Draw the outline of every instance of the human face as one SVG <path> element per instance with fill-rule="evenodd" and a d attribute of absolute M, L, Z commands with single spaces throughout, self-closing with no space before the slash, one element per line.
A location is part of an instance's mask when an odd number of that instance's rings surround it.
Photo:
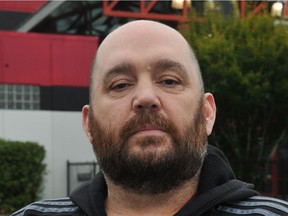
<path fill-rule="evenodd" d="M 132 28 L 127 26 L 111 34 L 102 44 L 98 51 L 90 105 L 83 108 L 83 118 L 84 126 L 97 155 L 109 154 L 103 148 L 120 148 L 124 145 L 128 156 L 132 156 L 146 162 L 153 155 L 152 163 L 156 164 L 168 155 L 176 154 L 175 146 L 184 144 L 185 136 L 193 127 L 204 126 L 204 135 L 210 134 L 213 110 L 211 105 L 213 101 L 212 95 L 203 95 L 198 72 L 186 42 L 175 31 L 161 25 L 148 25 L 144 24 Z M 199 149 L 205 145 L 204 139 L 188 143 L 192 149 Z M 109 142 L 102 140 L 102 148 L 95 143 L 95 131 L 98 137 L 102 135 L 109 138 Z M 127 124 L 133 127 L 129 130 L 127 139 L 123 142 L 123 129 Z M 139 115 L 146 114 L 154 117 L 147 117 L 148 121 L 137 120 Z M 193 124 L 199 115 L 205 120 L 200 124 Z M 93 118 L 88 118 L 88 110 L 93 114 Z M 173 127 L 162 126 L 162 122 Z M 153 121 L 152 118 L 159 119 L 159 121 Z M 180 143 L 175 141 L 183 139 Z M 136 125 L 130 124 L 132 121 Z"/>

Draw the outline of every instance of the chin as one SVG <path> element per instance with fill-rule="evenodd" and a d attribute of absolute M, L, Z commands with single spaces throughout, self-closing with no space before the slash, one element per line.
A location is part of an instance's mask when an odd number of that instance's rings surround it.
<path fill-rule="evenodd" d="M 142 137 L 133 139 L 133 138 L 129 140 L 127 144 L 129 150 L 128 150 L 130 155 L 139 155 L 139 156 L 143 155 L 143 156 L 152 154 L 156 156 L 157 155 L 167 154 L 169 152 L 174 152 L 173 147 L 173 145 L 171 139 L 163 136 L 145 136 L 147 137 Z"/>

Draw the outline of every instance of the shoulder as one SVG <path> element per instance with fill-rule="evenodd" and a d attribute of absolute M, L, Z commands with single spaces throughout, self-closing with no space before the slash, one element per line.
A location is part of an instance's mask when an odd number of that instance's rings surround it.
<path fill-rule="evenodd" d="M 221 205 L 217 207 L 217 210 L 225 215 L 252 215 L 273 216 L 284 216 L 284 215 L 288 216 L 288 203 L 282 200 L 274 198 L 261 196 L 254 196 L 247 199 L 240 201 L 226 203 Z"/>
<path fill-rule="evenodd" d="M 40 215 L 44 216 L 45 215 L 76 215 L 80 215 L 80 209 L 68 198 L 62 198 L 60 199 L 53 199 L 38 201 L 31 204 L 19 210 L 11 215 L 12 216 L 22 216 L 29 215 L 33 216 Z"/>

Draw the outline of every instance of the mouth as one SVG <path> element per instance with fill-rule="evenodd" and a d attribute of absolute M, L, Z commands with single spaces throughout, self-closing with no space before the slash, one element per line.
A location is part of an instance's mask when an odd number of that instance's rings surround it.
<path fill-rule="evenodd" d="M 133 131 L 132 135 L 157 135 L 162 134 L 168 132 L 161 127 L 153 125 L 145 125 L 143 126 L 138 127 Z"/>

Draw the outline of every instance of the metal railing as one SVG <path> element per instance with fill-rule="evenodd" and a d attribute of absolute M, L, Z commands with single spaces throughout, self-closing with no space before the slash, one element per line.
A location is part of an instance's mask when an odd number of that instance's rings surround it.
<path fill-rule="evenodd" d="M 96 162 L 73 162 L 67 161 L 67 195 L 68 195 L 76 188 L 83 183 L 91 180 L 96 174 L 96 173 L 100 171 L 100 167 L 98 163 Z"/>

